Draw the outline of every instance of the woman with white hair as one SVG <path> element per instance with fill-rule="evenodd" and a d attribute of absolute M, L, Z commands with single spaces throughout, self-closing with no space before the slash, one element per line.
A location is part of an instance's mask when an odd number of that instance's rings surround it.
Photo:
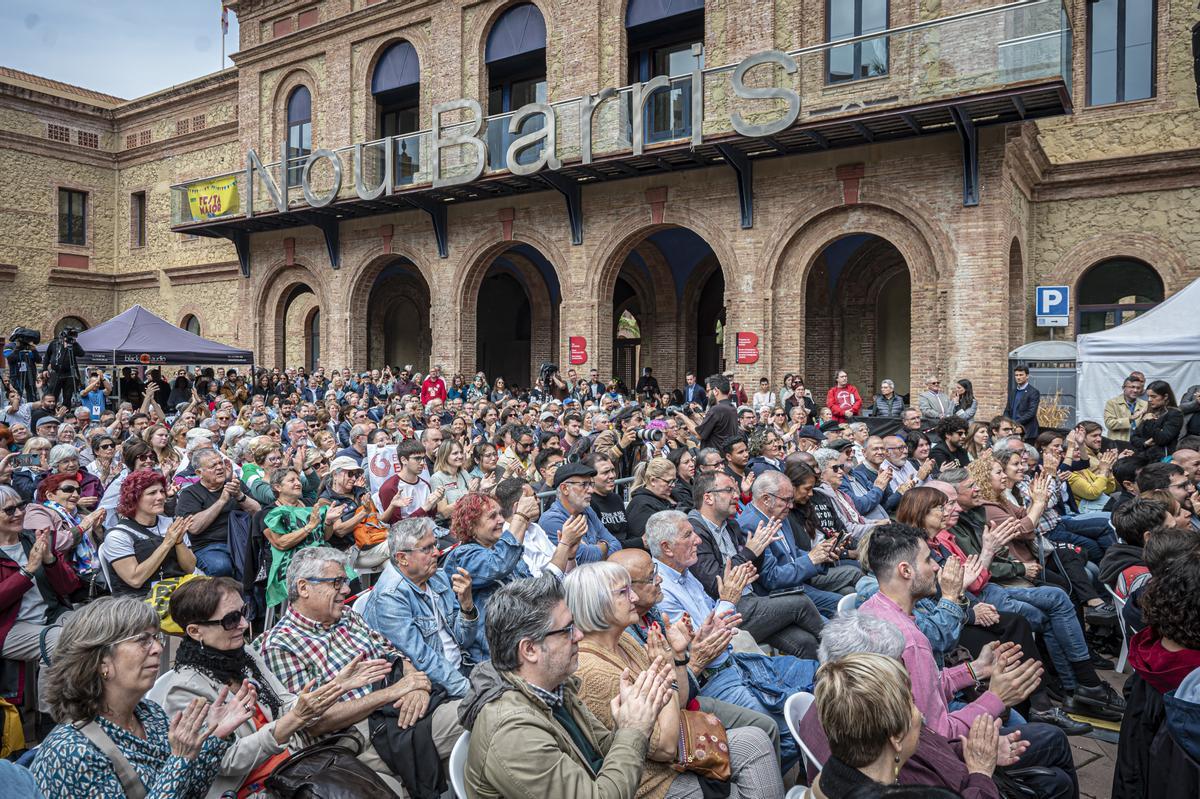
<path fill-rule="evenodd" d="M 78 504 L 83 510 L 92 511 L 99 502 L 104 489 L 97 477 L 89 472 L 81 469 L 79 450 L 71 444 L 59 443 L 50 450 L 48 461 L 49 474 L 57 473 L 73 475 L 80 484 L 80 498 Z"/>
<path fill-rule="evenodd" d="M 683 761 L 680 751 L 681 717 L 688 699 L 687 665 L 692 634 L 690 622 L 682 618 L 664 630 L 656 624 L 650 627 L 644 648 L 626 628 L 640 622 L 629 573 L 623 566 L 604 561 L 581 565 L 565 577 L 564 584 L 575 627 L 584 635 L 579 644 L 579 697 L 606 727 L 614 728 L 612 704 L 627 674 L 635 675 L 654 667 L 670 668 L 674 663 L 677 698 L 661 710 L 649 743 L 646 762 L 637 796 L 664 799 L 706 796 L 706 791 L 696 773 L 675 771 L 673 764 Z M 783 795 L 782 779 L 771 739 L 760 729 L 749 727 L 726 730 L 732 772 L 729 796 L 762 799 L 780 799 Z M 713 716 L 709 718 L 709 724 L 719 724 Z"/>

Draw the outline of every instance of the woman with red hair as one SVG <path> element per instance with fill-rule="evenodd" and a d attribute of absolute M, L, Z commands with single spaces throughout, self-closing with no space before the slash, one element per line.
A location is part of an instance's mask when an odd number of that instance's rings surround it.
<path fill-rule="evenodd" d="M 75 473 L 51 473 L 43 478 L 36 489 L 35 501 L 26 507 L 22 524 L 24 529 L 33 530 L 49 529 L 54 554 L 68 561 L 84 581 L 102 593 L 103 583 L 95 545 L 105 511 L 95 510 L 85 516 L 80 516 L 79 500 L 81 495 L 81 482 Z"/>
<path fill-rule="evenodd" d="M 500 586 L 517 579 L 533 577 L 524 561 L 523 533 L 520 540 L 510 531 L 506 530 L 499 503 L 491 496 L 476 491 L 464 495 L 454 504 L 451 520 L 451 533 L 460 543 L 449 552 L 444 563 L 448 575 L 462 574 L 470 577 L 475 605 L 479 612 L 483 624 L 488 600 Z M 489 658 L 487 642 L 479 635 L 469 650 L 478 663 Z"/>
<path fill-rule="evenodd" d="M 196 561 L 186 536 L 190 529 L 193 517 L 189 516 L 176 519 L 163 515 L 166 499 L 166 481 L 160 473 L 147 470 L 131 472 L 122 483 L 117 511 L 118 523 L 108 529 L 99 553 L 113 596 L 147 597 L 155 582 L 164 579 L 181 577 L 194 571 Z"/>

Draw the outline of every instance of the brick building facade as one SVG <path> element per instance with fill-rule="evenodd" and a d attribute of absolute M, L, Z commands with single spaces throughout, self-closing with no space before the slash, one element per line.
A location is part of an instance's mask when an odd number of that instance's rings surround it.
<path fill-rule="evenodd" d="M 0 68 L 0 282 L 6 293 L 0 328 L 23 324 L 51 331 L 67 319 L 93 325 L 136 302 L 207 337 L 252 348 L 262 365 L 430 363 L 525 384 L 543 359 L 566 364 L 573 344 L 586 350 L 579 369 L 634 378 L 637 366 L 651 366 L 664 386 L 725 366 L 747 381 L 798 371 L 817 393 L 844 367 L 864 393 L 889 376 L 903 393 L 930 375 L 972 378 L 985 412 L 1001 404 L 1009 348 L 1046 334 L 1034 326 L 1033 287 L 1069 284 L 1076 294 L 1067 336 L 1127 318 L 1200 276 L 1200 125 L 1192 34 L 1200 19 L 1193 0 L 1129 0 L 1114 56 L 1090 15 L 1113 0 L 1073 0 L 1004 6 L 982 0 L 598 0 L 594 2 L 481 0 L 238 0 L 241 41 L 234 68 L 131 101 Z M 504 114 L 531 100 L 559 108 L 562 170 L 516 176 L 495 160 L 509 140 L 489 121 L 489 166 L 477 181 L 439 188 L 429 178 L 433 106 L 461 98 L 479 101 L 484 114 Z M 705 65 L 702 119 L 690 119 L 691 98 L 677 77 L 645 106 L 643 153 L 599 143 L 594 164 L 580 163 L 568 101 L 663 74 L 684 75 L 699 51 Z M 793 54 L 801 109 L 794 125 L 770 138 L 734 134 L 728 119 L 734 110 L 756 124 L 778 118 L 780 106 L 739 104 L 720 68 L 769 49 Z M 285 140 L 299 157 L 316 148 L 338 149 L 347 171 L 332 205 L 313 208 L 293 186 L 280 213 L 256 176 L 253 200 L 244 174 L 248 149 L 274 162 Z M 351 145 L 397 134 L 393 190 L 371 202 L 356 196 Z M 222 174 L 237 181 L 242 207 L 226 216 L 196 218 L 186 186 Z M 735 333 L 757 336 L 757 362 L 738 364 Z M 460 148 L 442 151 L 443 176 L 470 167 Z M 377 182 L 380 149 L 366 149 L 361 172 Z M 329 185 L 328 161 L 313 160 L 313 187 Z M 761 73 L 748 85 L 785 85 L 787 76 Z M 862 34 L 836 50 L 825 42 Z M 467 118 L 450 111 L 442 126 Z"/>

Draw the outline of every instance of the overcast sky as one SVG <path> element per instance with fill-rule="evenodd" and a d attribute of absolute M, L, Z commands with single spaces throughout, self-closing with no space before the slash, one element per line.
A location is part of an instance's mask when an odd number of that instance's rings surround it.
<path fill-rule="evenodd" d="M 132 99 L 221 69 L 220 0 L 0 0 L 0 65 L 13 68 L 128 99 Z M 238 48 L 238 25 L 235 15 L 230 11 L 225 66 L 233 66 L 227 56 Z"/>

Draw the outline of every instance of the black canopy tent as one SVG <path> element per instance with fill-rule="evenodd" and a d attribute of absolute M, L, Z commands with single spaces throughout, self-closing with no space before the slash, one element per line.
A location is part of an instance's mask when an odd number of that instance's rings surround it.
<path fill-rule="evenodd" d="M 208 340 L 171 324 L 137 304 L 106 322 L 79 333 L 78 342 L 85 354 L 77 359 L 79 365 L 113 366 L 200 365 L 253 365 L 253 352 Z"/>

